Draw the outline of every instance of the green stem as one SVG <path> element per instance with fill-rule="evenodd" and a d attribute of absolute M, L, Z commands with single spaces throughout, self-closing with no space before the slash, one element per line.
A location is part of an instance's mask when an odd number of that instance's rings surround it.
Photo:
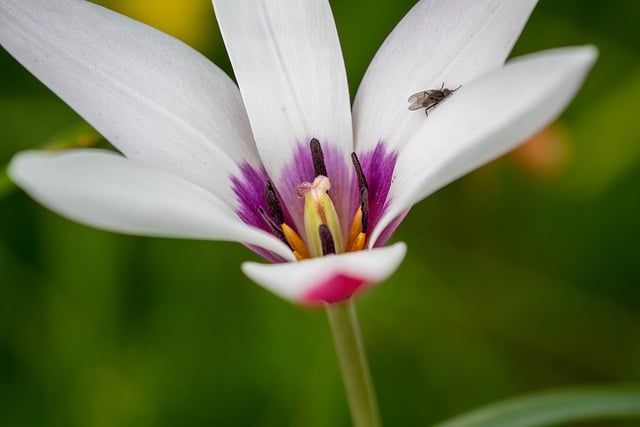
<path fill-rule="evenodd" d="M 381 421 L 373 384 L 367 362 L 353 300 L 336 304 L 327 304 L 326 309 L 332 331 L 345 386 L 352 417 L 355 427 L 381 427 Z"/>

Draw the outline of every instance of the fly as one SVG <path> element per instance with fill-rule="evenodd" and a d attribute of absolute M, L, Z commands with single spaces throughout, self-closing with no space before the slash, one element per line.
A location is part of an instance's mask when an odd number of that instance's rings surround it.
<path fill-rule="evenodd" d="M 407 101 L 412 104 L 407 108 L 412 111 L 424 108 L 425 109 L 425 113 L 428 117 L 428 111 L 433 108 L 461 87 L 461 85 L 454 89 L 444 88 L 444 82 L 440 89 L 434 89 L 418 92 L 410 96 Z"/>

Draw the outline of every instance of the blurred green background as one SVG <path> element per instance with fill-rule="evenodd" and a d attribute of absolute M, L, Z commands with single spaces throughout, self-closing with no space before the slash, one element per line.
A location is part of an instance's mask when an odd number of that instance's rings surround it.
<path fill-rule="evenodd" d="M 640 128 L 637 116 L 640 110 L 640 3 L 632 1 L 541 0 L 516 47 L 513 55 L 559 46 L 592 43 L 598 46 L 602 55 L 581 93 L 559 122 L 528 145 L 458 181 L 415 207 L 394 238 L 409 243 L 409 254 L 398 272 L 386 283 L 358 300 L 360 319 L 383 414 L 387 426 L 424 426 L 494 400 L 530 391 L 561 386 L 640 381 Z M 328 325 L 323 311 L 297 308 L 269 294 L 243 276 L 238 264 L 257 257 L 237 244 L 140 238 L 106 233 L 72 223 L 49 212 L 18 190 L 6 192 L 0 199 L 0 423 L 4 426 L 348 426 L 350 421 Z M 0 56 L 0 164 L 5 164 L 16 151 L 36 147 L 81 124 L 77 116 L 2 50 Z M 332 0 L 353 93 L 381 41 L 412 5 L 413 0 Z M 103 0 L 105 5 L 170 32 L 194 46 L 228 71 L 230 67 L 208 0 L 153 2 L 149 0 Z M 585 426 L 632 426 L 640 422 L 581 423 Z"/>

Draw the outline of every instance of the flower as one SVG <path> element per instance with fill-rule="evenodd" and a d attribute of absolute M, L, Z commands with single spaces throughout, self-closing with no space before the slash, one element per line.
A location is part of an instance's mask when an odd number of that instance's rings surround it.
<path fill-rule="evenodd" d="M 17 154 L 10 166 L 10 177 L 36 200 L 70 219 L 101 228 L 130 234 L 239 241 L 274 264 L 244 263 L 242 269 L 249 277 L 280 296 L 302 304 L 345 301 L 359 288 L 385 280 L 398 266 L 405 254 L 405 244 L 383 245 L 414 204 L 473 169 L 501 155 L 552 121 L 576 94 L 597 55 L 594 47 L 574 47 L 547 51 L 504 62 L 536 3 L 532 0 L 420 0 L 384 42 L 367 71 L 351 111 L 344 64 L 330 7 L 327 0 L 213 0 L 215 11 L 239 86 L 208 60 L 180 42 L 149 27 L 94 4 L 77 0 L 4 0 L 0 5 L 0 41 L 3 47 L 98 130 L 123 154 L 87 149 L 56 153 L 28 152 Z M 452 93 L 426 114 L 408 109 L 407 98 L 417 92 L 445 87 Z"/>

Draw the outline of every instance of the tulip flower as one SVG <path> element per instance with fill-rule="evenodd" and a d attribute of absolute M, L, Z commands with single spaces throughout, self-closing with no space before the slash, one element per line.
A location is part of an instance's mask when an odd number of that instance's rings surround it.
<path fill-rule="evenodd" d="M 5 49 L 100 132 L 120 153 L 84 148 L 57 153 L 29 151 L 16 155 L 8 170 L 13 180 L 36 200 L 67 218 L 106 230 L 141 235 L 235 241 L 245 245 L 272 263 L 246 262 L 241 268 L 250 278 L 280 296 L 300 304 L 338 303 L 349 300 L 359 289 L 379 283 L 393 273 L 405 255 L 405 243 L 384 246 L 413 205 L 459 177 L 505 153 L 548 124 L 561 113 L 580 88 L 598 53 L 590 46 L 549 50 L 505 61 L 537 1 L 531 0 L 420 0 L 387 38 L 368 68 L 351 109 L 344 63 L 328 0 L 213 0 L 213 5 L 238 84 L 198 52 L 163 33 L 97 5 L 78 0 L 3 0 L 0 4 L 0 42 Z M 412 94 L 448 89 L 448 94 L 425 111 L 406 101 Z"/>

